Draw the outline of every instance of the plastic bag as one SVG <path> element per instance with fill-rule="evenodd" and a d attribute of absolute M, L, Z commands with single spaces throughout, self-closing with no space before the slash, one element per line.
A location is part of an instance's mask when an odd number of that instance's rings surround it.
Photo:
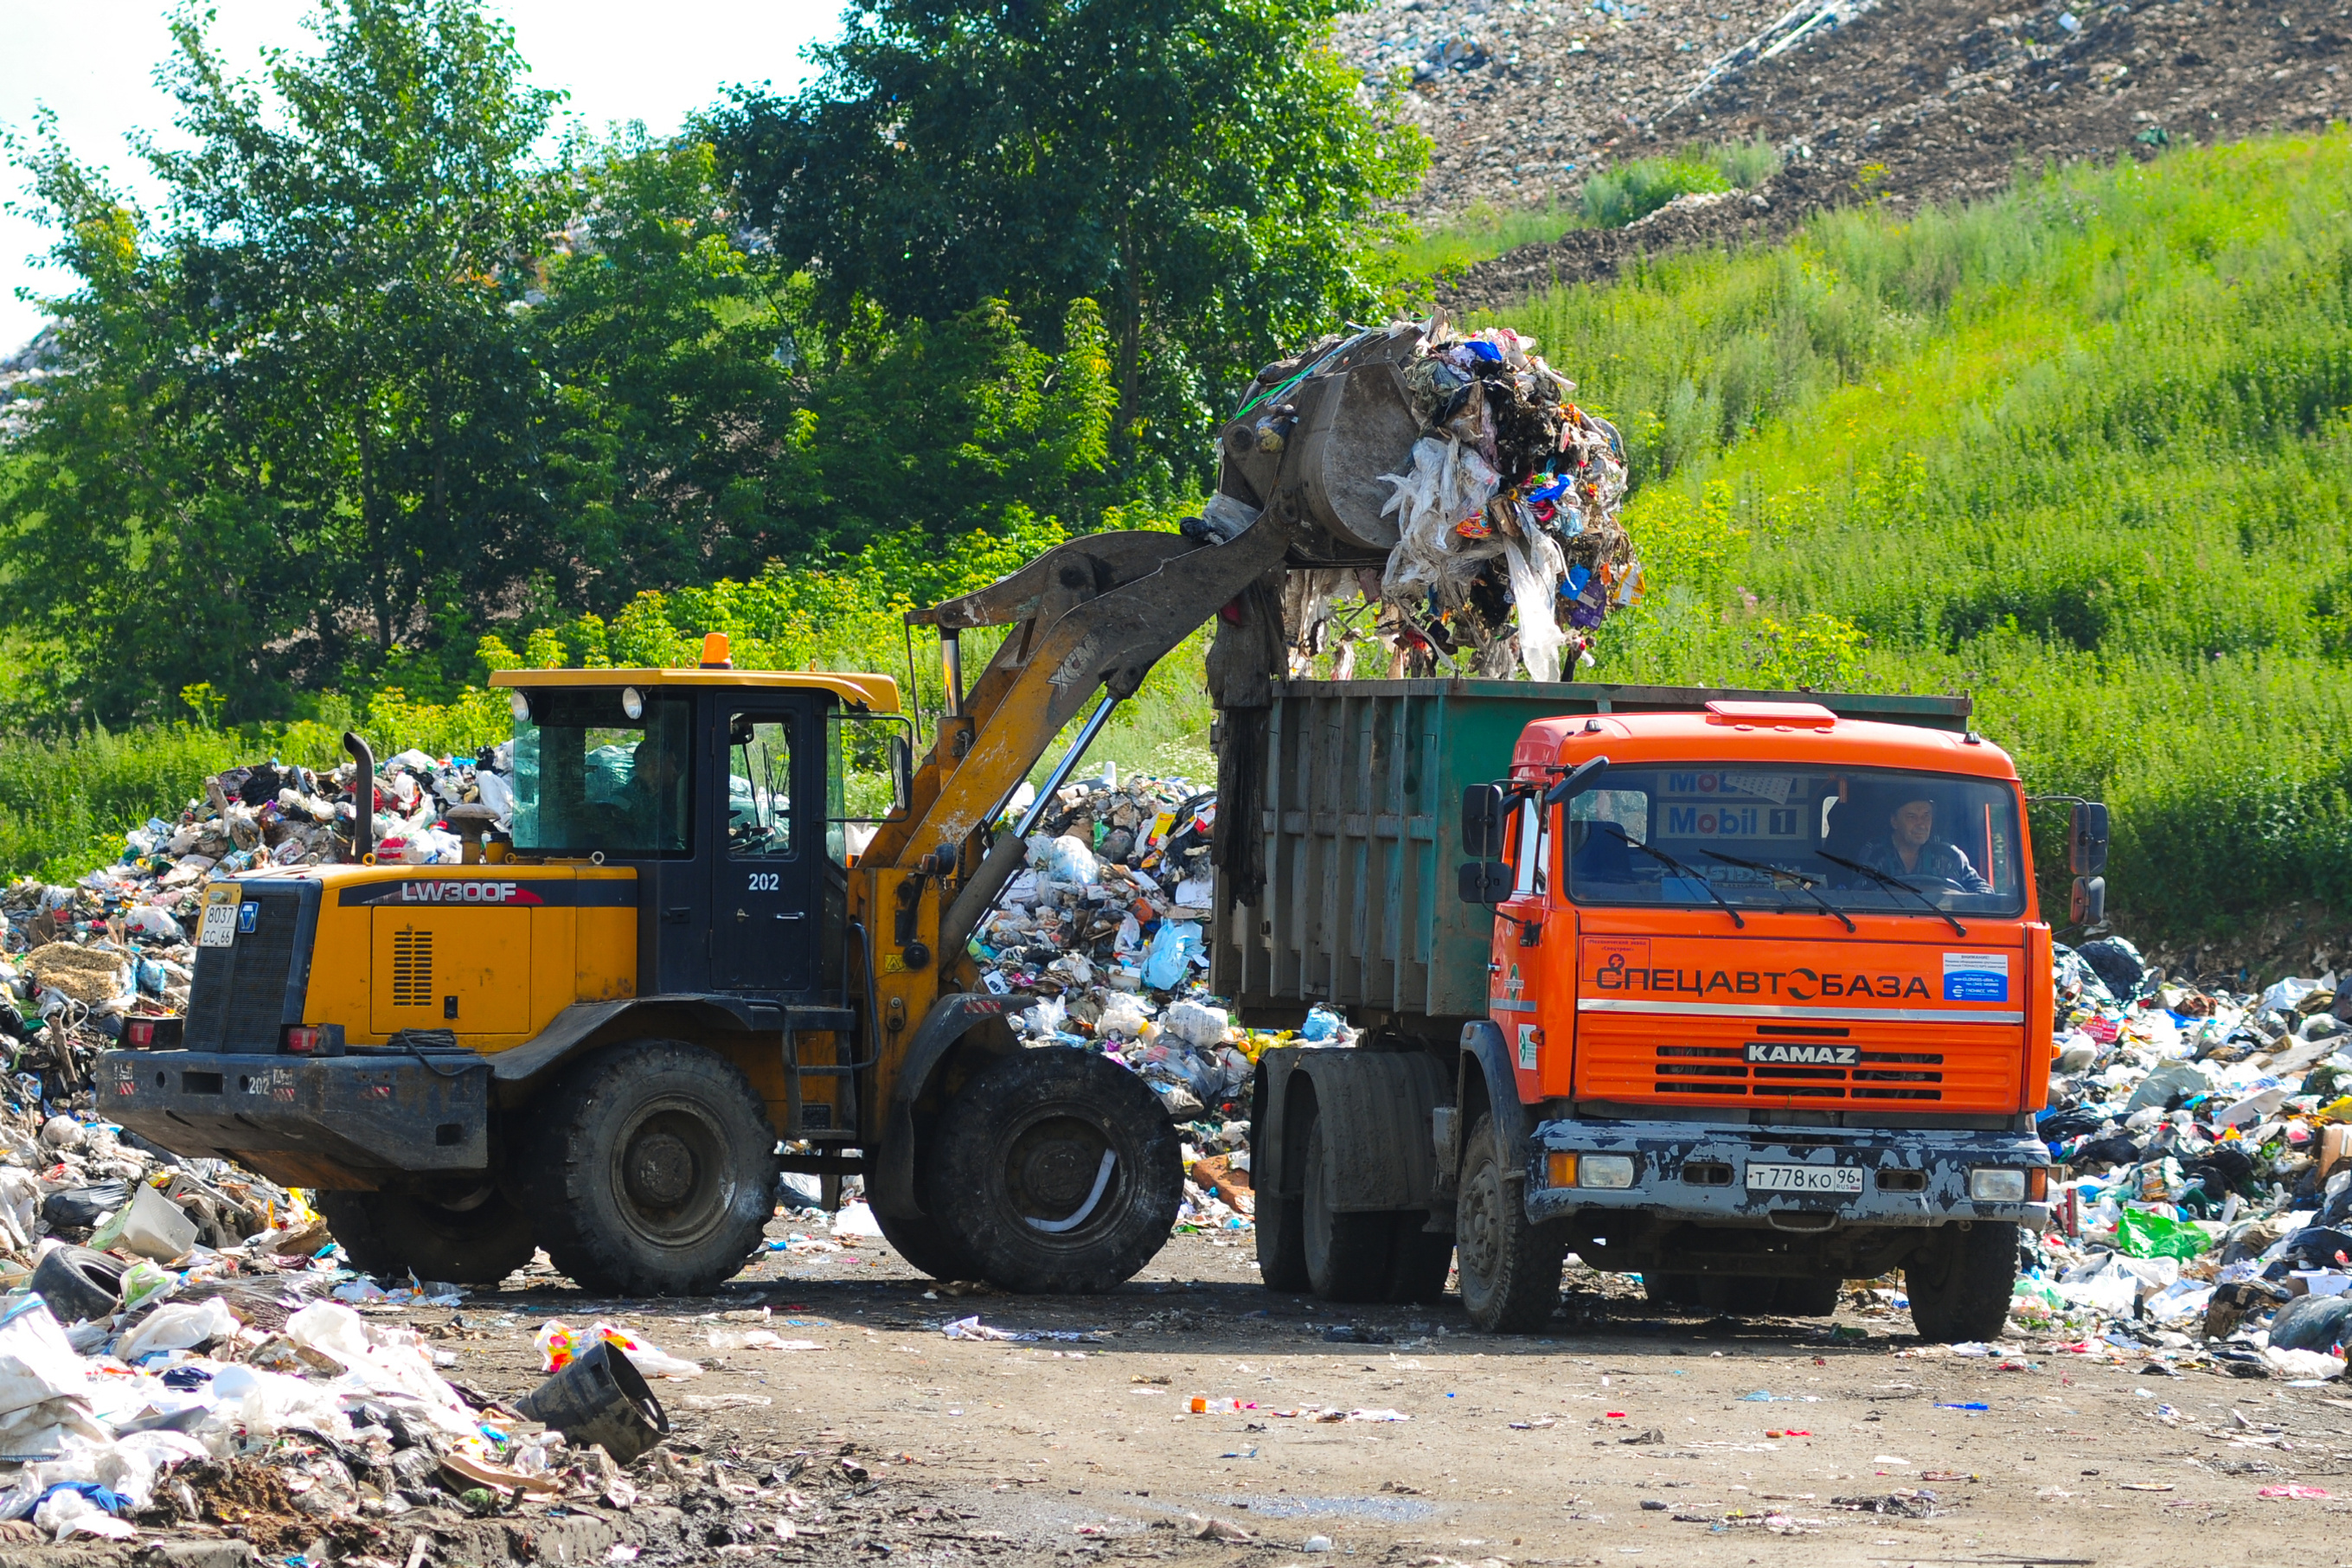
<path fill-rule="evenodd" d="M 1165 1032 L 1195 1050 L 1208 1050 L 1223 1042 L 1230 1030 L 1230 1016 L 1226 1009 L 1187 999 L 1173 1002 L 1167 1009 L 1160 1022 Z"/>
<path fill-rule="evenodd" d="M 1100 863 L 1090 849 L 1077 838 L 1069 835 L 1050 839 L 1040 833 L 1028 841 L 1029 863 L 1050 880 L 1089 885 L 1100 881 Z"/>
<path fill-rule="evenodd" d="M 2193 1258 L 2210 1247 L 2210 1240 L 2198 1228 L 2154 1213 L 2126 1209 L 2117 1220 L 2117 1244 L 2120 1251 L 2132 1258 Z"/>
<path fill-rule="evenodd" d="M 181 1349 L 193 1349 L 210 1341 L 233 1338 L 241 1327 L 222 1299 L 215 1297 L 200 1303 L 173 1303 L 161 1306 L 120 1337 L 116 1353 L 122 1361 L 134 1364 L 145 1354 Z"/>
<path fill-rule="evenodd" d="M 1184 982 L 1192 956 L 1204 950 L 1200 925 L 1193 922 L 1164 921 L 1147 946 L 1143 967 L 1144 984 L 1159 990 L 1175 989 Z"/>
<path fill-rule="evenodd" d="M 64 1330 L 39 1297 L 30 1297 L 0 1319 L 0 1414 L 24 1409 L 55 1398 L 85 1396 L 89 1386 L 85 1364 L 68 1342 Z"/>
<path fill-rule="evenodd" d="M 1566 572 L 1566 561 L 1558 545 L 1549 535 L 1537 529 L 1522 538 L 1504 538 L 1504 557 L 1517 616 L 1520 660 L 1531 681 L 1556 682 L 1559 676 L 1562 650 L 1569 639 L 1559 627 L 1554 607 L 1557 585 Z"/>
<path fill-rule="evenodd" d="M 567 1366 L 582 1348 L 600 1339 L 624 1352 L 638 1371 L 647 1376 L 690 1377 L 702 1375 L 703 1369 L 698 1364 L 674 1358 L 649 1343 L 635 1339 L 618 1325 L 602 1320 L 585 1330 L 574 1330 L 551 1318 L 533 1336 L 543 1359 L 542 1371 L 551 1375 Z"/>
<path fill-rule="evenodd" d="M 231 1364 L 217 1370 L 211 1387 L 217 1411 L 255 1437 L 268 1437 L 293 1427 L 305 1427 L 341 1440 L 350 1437 L 351 1424 L 335 1388 L 241 1364 Z"/>

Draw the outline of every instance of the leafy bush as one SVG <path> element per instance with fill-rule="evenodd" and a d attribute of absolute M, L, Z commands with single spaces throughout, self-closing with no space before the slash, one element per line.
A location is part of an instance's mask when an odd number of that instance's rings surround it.
<path fill-rule="evenodd" d="M 1663 207 L 1676 197 L 1688 193 L 1717 192 L 1732 188 L 1723 172 L 1713 164 L 1694 157 L 1664 157 L 1635 160 L 1591 176 L 1582 186 L 1581 205 L 1585 218 L 1598 227 L 1622 227 Z"/>

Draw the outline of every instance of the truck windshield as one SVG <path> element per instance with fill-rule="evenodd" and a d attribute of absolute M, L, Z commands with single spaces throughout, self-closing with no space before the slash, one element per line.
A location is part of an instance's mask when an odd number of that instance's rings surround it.
<path fill-rule="evenodd" d="M 640 718 L 626 717 L 618 688 L 531 693 L 531 716 L 515 723 L 513 841 L 518 852 L 556 855 L 677 853 L 688 849 L 692 750 L 691 698 L 645 694 Z"/>
<path fill-rule="evenodd" d="M 1570 897 L 1585 904 L 1711 904 L 1718 898 L 1745 907 L 1818 909 L 1814 894 L 1843 910 L 1937 916 L 1940 911 L 2013 917 L 2024 909 L 2024 876 L 2014 787 L 1994 779 L 1882 769 L 1809 769 L 1703 763 L 1607 768 L 1570 801 L 1561 852 Z"/>

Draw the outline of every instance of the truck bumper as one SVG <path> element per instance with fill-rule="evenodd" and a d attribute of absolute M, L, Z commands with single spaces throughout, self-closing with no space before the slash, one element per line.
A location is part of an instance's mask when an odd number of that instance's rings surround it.
<path fill-rule="evenodd" d="M 2047 1202 L 1987 1202 L 1970 1197 L 1970 1171 L 1986 1167 L 2024 1170 L 2029 1174 L 2050 1165 L 2046 1146 L 2029 1134 L 1983 1132 L 1738 1127 L 1676 1122 L 1561 1120 L 1539 1124 L 1528 1139 L 1527 1210 L 1538 1222 L 1584 1210 L 1636 1210 L 1697 1224 L 1758 1226 L 1794 1232 L 1821 1232 L 1844 1224 L 1927 1228 L 1962 1221 L 2013 1221 L 2038 1231 L 2047 1226 L 2052 1211 Z M 1628 1155 L 1633 1161 L 1632 1186 L 1550 1186 L 1553 1153 Z M 1790 1191 L 1749 1185 L 1771 1179 L 1752 1166 L 1842 1167 L 1859 1172 L 1857 1191 Z"/>
<path fill-rule="evenodd" d="M 100 1055 L 93 1076 L 100 1114 L 178 1155 L 236 1158 L 277 1179 L 320 1186 L 373 1186 L 376 1176 L 402 1174 L 483 1172 L 488 1168 L 489 1065 L 478 1058 L 367 1056 L 302 1058 L 285 1055 L 117 1051 Z"/>

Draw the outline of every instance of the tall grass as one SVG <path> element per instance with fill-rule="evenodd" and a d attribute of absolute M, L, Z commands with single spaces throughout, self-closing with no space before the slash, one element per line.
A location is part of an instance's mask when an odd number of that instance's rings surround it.
<path fill-rule="evenodd" d="M 1654 260 L 1611 287 L 1562 289 L 1508 313 L 1626 434 L 1642 489 L 1626 512 L 1655 593 L 1604 636 L 1599 678 L 1737 680 L 1782 663 L 1798 628 L 1844 629 L 1832 678 L 1882 687 L 1973 691 L 1987 731 L 2017 752 L 2037 790 L 2103 795 L 2116 808 L 2115 904 L 2144 926 L 2190 935 L 2292 896 L 2352 906 L 2352 675 L 2346 666 L 2352 547 L 2352 138 L 2339 133 L 2251 142 L 2040 179 L 1979 208 L 1901 219 L 1876 210 L 1823 215 L 1780 249 Z"/>

